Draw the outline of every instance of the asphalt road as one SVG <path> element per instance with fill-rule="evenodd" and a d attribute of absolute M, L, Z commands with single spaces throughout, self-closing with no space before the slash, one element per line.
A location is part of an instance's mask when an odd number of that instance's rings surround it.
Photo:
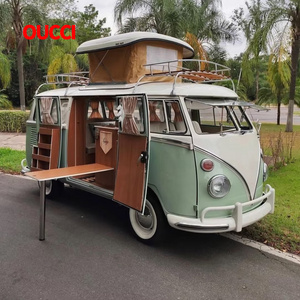
<path fill-rule="evenodd" d="M 131 233 L 126 209 L 114 203 L 67 187 L 64 196 L 54 201 L 47 200 L 46 240 L 42 242 L 38 240 L 39 217 L 39 190 L 35 181 L 15 176 L 0 174 L 0 300 L 53 299 L 65 300 L 88 299 L 140 299 L 188 299 L 262 299 L 283 300 L 300 299 L 300 265 L 270 255 L 218 235 L 203 235 L 172 231 L 165 242 L 157 246 L 147 246 L 137 241 Z"/>
<path fill-rule="evenodd" d="M 258 111 L 254 109 L 247 109 L 247 113 L 250 118 L 252 122 L 256 122 L 258 120 L 262 123 L 275 123 L 276 125 L 277 119 L 277 108 L 275 107 L 270 107 L 268 111 Z M 285 125 L 287 121 L 288 106 L 281 106 L 280 119 L 280 124 Z M 295 105 L 294 108 L 293 124 L 296 125 L 300 125 L 300 108 Z"/>

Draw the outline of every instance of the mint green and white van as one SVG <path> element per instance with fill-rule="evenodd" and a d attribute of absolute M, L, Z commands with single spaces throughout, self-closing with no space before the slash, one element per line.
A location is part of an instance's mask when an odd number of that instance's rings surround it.
<path fill-rule="evenodd" d="M 46 194 L 53 197 L 62 191 L 66 184 L 118 202 L 128 207 L 130 223 L 136 236 L 143 241 L 155 241 L 161 238 L 168 226 L 181 230 L 199 233 L 216 233 L 232 231 L 239 231 L 274 211 L 275 191 L 270 185 L 263 186 L 267 176 L 267 167 L 263 161 L 258 132 L 244 110 L 251 107 L 251 103 L 241 102 L 233 90 L 217 84 L 229 81 L 227 67 L 210 62 L 193 60 L 194 51 L 190 45 L 178 39 L 154 33 L 135 32 L 85 42 L 78 48 L 77 53 L 88 55 L 90 66 L 89 77 L 83 77 L 78 74 L 60 74 L 47 77 L 47 82 L 38 89 L 27 125 L 26 154 L 27 165 L 23 161 L 23 170 L 33 177 L 47 179 Z"/>

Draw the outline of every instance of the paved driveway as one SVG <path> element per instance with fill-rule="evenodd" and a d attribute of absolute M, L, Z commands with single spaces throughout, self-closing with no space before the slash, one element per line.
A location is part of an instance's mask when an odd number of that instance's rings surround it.
<path fill-rule="evenodd" d="M 43 243 L 38 240 L 39 210 L 39 194 L 36 182 L 25 178 L 0 174 L 0 299 L 14 300 L 57 299 L 61 300 L 92 299 L 129 299 L 159 299 L 184 299 L 188 300 L 211 299 L 245 299 L 296 300 L 300 299 L 300 265 L 279 258 L 259 251 L 218 235 L 198 235 L 175 231 L 171 231 L 169 238 L 159 246 L 147 246 L 137 241 L 131 234 L 126 209 L 114 203 L 67 187 L 63 196 L 56 200 L 47 202 L 46 239 Z"/>

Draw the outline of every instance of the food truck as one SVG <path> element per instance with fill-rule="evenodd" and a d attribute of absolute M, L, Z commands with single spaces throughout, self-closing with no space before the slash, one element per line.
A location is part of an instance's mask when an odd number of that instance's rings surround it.
<path fill-rule="evenodd" d="M 270 185 L 264 183 L 267 177 L 267 167 L 264 162 L 259 136 L 259 131 L 246 114 L 246 108 L 251 107 L 251 103 L 240 101 L 233 88 L 226 88 L 223 83 L 231 83 L 228 68 L 213 62 L 192 59 L 194 55 L 194 49 L 185 42 L 175 38 L 155 33 L 143 32 L 132 32 L 88 41 L 78 46 L 77 55 L 86 54 L 89 60 L 89 73 L 87 77 L 77 73 L 46 76 L 46 82 L 39 87 L 35 95 L 26 131 L 26 159 L 22 162 L 24 174 L 40 181 L 40 240 L 45 239 L 45 197 L 54 197 L 60 194 L 66 184 L 114 201 L 129 208 L 128 216 L 134 233 L 143 242 L 155 242 L 163 238 L 168 226 L 181 230 L 198 233 L 216 233 L 234 231 L 238 232 L 274 211 L 275 191 Z"/>

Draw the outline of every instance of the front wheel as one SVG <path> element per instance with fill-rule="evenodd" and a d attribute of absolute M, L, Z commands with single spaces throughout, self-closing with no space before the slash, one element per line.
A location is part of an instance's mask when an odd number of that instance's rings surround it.
<path fill-rule="evenodd" d="M 129 210 L 129 217 L 130 221 L 133 231 L 138 238 L 140 240 L 147 243 L 150 243 L 162 241 L 162 240 L 166 233 L 167 227 L 167 223 L 166 218 L 158 201 L 153 197 L 147 195 L 145 207 L 144 215 L 132 209 Z"/>

